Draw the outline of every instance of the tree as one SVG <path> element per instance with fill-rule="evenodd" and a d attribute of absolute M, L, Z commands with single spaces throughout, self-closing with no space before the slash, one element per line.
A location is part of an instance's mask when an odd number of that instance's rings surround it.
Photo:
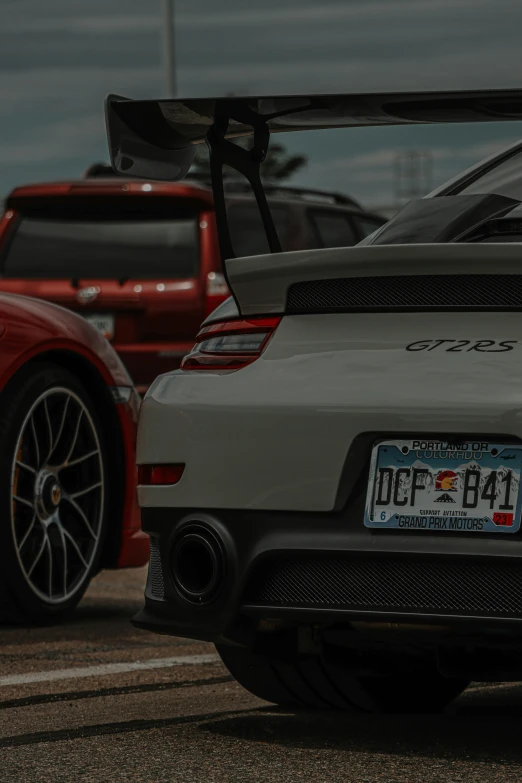
<path fill-rule="evenodd" d="M 288 153 L 284 145 L 276 142 L 270 144 L 265 161 L 261 165 L 261 178 L 268 183 L 281 182 L 288 179 L 308 164 L 306 156 Z M 210 181 L 209 153 L 206 145 L 200 144 L 197 149 L 196 156 L 189 175 L 198 179 Z M 245 149 L 249 146 L 249 140 L 245 136 L 234 141 Z"/>

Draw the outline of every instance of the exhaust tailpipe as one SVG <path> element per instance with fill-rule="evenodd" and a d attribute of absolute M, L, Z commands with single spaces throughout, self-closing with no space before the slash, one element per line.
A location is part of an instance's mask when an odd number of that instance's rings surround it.
<path fill-rule="evenodd" d="M 225 566 L 224 547 L 219 536 L 205 525 L 191 524 L 183 529 L 174 544 L 171 560 L 171 571 L 175 585 L 181 595 L 191 603 L 201 605 L 209 602 L 216 596 L 223 584 L 225 573 Z"/>

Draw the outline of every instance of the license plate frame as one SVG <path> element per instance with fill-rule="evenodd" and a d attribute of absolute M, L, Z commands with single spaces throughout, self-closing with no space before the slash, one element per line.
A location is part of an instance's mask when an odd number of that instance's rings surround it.
<path fill-rule="evenodd" d="M 471 438 L 467 441 L 453 442 L 423 438 L 411 439 L 396 439 L 377 441 L 372 448 L 363 526 L 373 529 L 399 530 L 406 532 L 413 530 L 469 533 L 476 532 L 513 534 L 520 530 L 522 498 L 522 444 L 490 443 Z"/>
<path fill-rule="evenodd" d="M 83 315 L 84 319 L 93 326 L 109 341 L 113 339 L 115 331 L 115 316 L 110 313 L 88 313 Z"/>

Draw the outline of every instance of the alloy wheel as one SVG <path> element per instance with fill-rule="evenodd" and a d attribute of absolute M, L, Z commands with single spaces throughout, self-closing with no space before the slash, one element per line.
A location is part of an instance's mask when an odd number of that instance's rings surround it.
<path fill-rule="evenodd" d="M 104 474 L 102 453 L 96 427 L 86 405 L 78 395 L 64 387 L 54 387 L 41 394 L 31 407 L 23 422 L 15 449 L 11 475 L 11 519 L 14 542 L 22 572 L 28 584 L 37 596 L 48 603 L 57 604 L 68 601 L 82 585 L 88 576 L 97 553 L 102 527 L 104 508 Z"/>

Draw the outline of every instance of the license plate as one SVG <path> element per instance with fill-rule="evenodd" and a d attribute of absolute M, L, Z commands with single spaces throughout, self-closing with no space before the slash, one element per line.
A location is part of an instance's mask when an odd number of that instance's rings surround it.
<path fill-rule="evenodd" d="M 109 340 L 111 340 L 114 336 L 114 315 L 98 314 L 88 314 L 84 316 L 85 320 L 93 326 Z"/>
<path fill-rule="evenodd" d="M 522 447 L 480 442 L 449 443 L 442 441 L 425 441 L 419 440 L 388 440 L 376 444 L 372 451 L 364 524 L 370 528 L 436 531 L 516 533 L 520 528 L 522 496 L 520 492 L 520 482 L 522 462 Z"/>

